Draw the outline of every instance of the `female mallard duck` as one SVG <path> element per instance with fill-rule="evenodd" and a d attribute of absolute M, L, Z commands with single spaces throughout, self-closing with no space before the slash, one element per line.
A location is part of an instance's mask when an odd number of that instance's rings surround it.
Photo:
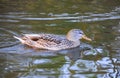
<path fill-rule="evenodd" d="M 46 49 L 53 50 L 58 50 L 71 48 L 76 47 L 80 45 L 80 43 L 79 39 L 83 39 L 82 38 L 87 40 L 90 41 L 91 41 L 91 39 L 86 37 L 82 30 L 78 29 L 73 29 L 71 30 L 67 33 L 66 37 L 58 35 L 50 34 L 25 34 L 21 37 L 17 37 L 15 36 L 13 37 L 17 39 L 23 44 L 25 44 L 34 48 Z"/>

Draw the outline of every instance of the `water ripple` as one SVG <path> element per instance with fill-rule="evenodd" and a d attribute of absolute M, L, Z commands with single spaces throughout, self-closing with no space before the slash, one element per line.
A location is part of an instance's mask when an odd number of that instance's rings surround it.
<path fill-rule="evenodd" d="M 13 32 L 13 31 L 2 28 L 0 28 L 0 38 L 1 36 L 0 41 L 0 48 L 10 47 L 16 45 L 17 43 L 15 40 L 14 42 L 15 38 L 14 40 L 13 35 L 17 35 L 17 33 Z"/>
<path fill-rule="evenodd" d="M 116 19 L 120 19 L 120 15 L 115 12 L 109 12 L 111 13 L 98 14 L 94 14 L 88 13 L 90 14 L 82 16 L 78 15 L 80 16 L 76 16 L 73 14 L 74 15 L 68 14 L 63 14 L 57 15 L 59 14 L 55 15 L 57 14 L 53 15 L 50 15 L 53 17 L 45 18 L 39 18 L 29 17 L 24 17 L 19 19 L 24 20 L 30 20 L 34 21 L 35 20 L 39 21 L 44 20 L 48 21 L 51 20 L 67 20 L 67 22 L 86 22 L 99 21 L 109 20 L 114 19 L 112 20 Z"/>

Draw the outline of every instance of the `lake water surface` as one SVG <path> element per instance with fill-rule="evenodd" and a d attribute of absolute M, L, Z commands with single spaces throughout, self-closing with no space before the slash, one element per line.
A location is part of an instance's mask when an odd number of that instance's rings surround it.
<path fill-rule="evenodd" d="M 0 78 L 120 78 L 120 1 L 118 0 L 1 0 L 0 3 L 0 59 Z M 27 33 L 49 33 L 61 35 L 66 35 L 66 34 L 70 29 L 74 29 L 75 28 L 80 29 L 84 31 L 85 34 L 93 40 L 92 42 L 84 41 L 86 40 L 81 40 L 81 45 L 78 47 L 72 49 L 56 51 L 42 50 L 36 50 L 29 47 L 23 45 L 17 40 L 13 38 L 14 34 L 18 36 Z"/>

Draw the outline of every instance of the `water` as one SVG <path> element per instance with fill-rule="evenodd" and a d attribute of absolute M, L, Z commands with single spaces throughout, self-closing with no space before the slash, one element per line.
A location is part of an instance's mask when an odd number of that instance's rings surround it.
<path fill-rule="evenodd" d="M 0 8 L 1 6 L 0 13 L 0 78 L 120 78 L 120 1 L 116 0 L 105 0 L 101 1 L 97 0 L 88 1 L 88 0 L 84 1 L 80 0 L 70 0 L 72 1 L 66 0 L 61 0 L 57 1 L 53 0 L 43 0 L 45 1 L 37 0 L 39 1 L 30 0 L 20 1 L 16 0 L 12 1 L 7 0 L 3 0 L 1 1 L 0 2 Z M 13 35 L 20 35 L 26 33 L 42 33 L 40 32 L 49 33 L 62 35 L 66 35 L 66 34 L 69 30 L 74 28 L 77 28 L 83 30 L 87 36 L 93 39 L 93 41 L 91 42 L 81 40 L 81 46 L 72 49 L 66 50 L 55 51 L 43 50 L 36 50 L 29 47 L 23 45 L 17 40 L 13 38 Z"/>

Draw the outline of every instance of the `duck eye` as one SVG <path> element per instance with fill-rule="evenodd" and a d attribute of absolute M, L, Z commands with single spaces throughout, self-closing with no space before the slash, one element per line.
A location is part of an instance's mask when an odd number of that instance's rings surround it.
<path fill-rule="evenodd" d="M 83 34 L 83 32 L 79 32 L 79 34 Z"/>

